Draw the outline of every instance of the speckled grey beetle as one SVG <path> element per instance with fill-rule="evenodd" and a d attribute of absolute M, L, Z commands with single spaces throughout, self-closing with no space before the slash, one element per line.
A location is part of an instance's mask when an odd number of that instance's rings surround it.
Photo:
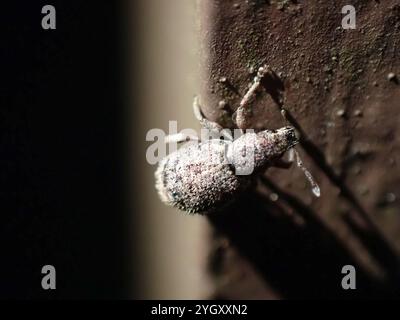
<path fill-rule="evenodd" d="M 250 187 L 259 174 L 263 173 L 270 166 L 288 167 L 290 163 L 282 160 L 283 153 L 291 149 L 297 157 L 297 164 L 302 168 L 313 187 L 314 194 L 319 196 L 319 189 L 309 173 L 303 166 L 298 154 L 293 148 L 299 141 L 294 128 L 289 126 L 274 131 L 266 130 L 255 133 L 245 133 L 237 139 L 233 139 L 231 133 L 216 123 L 207 120 L 203 115 L 196 97 L 193 106 L 195 116 L 200 122 L 202 127 L 214 132 L 218 132 L 219 137 L 223 136 L 223 139 L 214 139 L 203 141 L 191 136 L 180 134 L 167 137 L 167 141 L 186 142 L 183 146 L 160 161 L 155 174 L 157 190 L 162 201 L 167 204 L 178 208 L 189 213 L 209 213 L 219 209 Z M 269 70 L 265 67 L 260 67 L 252 85 L 243 98 L 236 112 L 236 126 L 243 131 L 248 125 L 249 101 L 260 85 L 261 80 Z M 253 156 L 251 163 L 254 169 L 250 175 L 237 175 L 237 169 L 246 166 L 249 155 Z M 225 139 L 232 142 L 227 144 Z"/>

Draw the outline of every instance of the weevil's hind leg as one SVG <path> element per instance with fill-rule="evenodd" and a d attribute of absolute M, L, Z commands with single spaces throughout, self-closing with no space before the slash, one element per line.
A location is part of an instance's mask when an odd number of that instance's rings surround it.
<path fill-rule="evenodd" d="M 222 126 L 215 122 L 210 121 L 204 117 L 204 115 L 201 110 L 201 109 L 197 95 L 194 99 L 193 104 L 193 108 L 194 114 L 196 118 L 200 123 L 202 127 L 211 131 L 211 133 L 215 133 L 221 136 L 221 135 L 228 140 L 233 140 L 232 134 L 231 133 L 229 129 L 224 129 Z"/>
<path fill-rule="evenodd" d="M 176 133 L 178 134 L 169 135 L 165 137 L 164 142 L 167 143 L 181 143 L 189 141 L 196 141 L 200 140 L 195 136 L 182 133 Z"/>
<path fill-rule="evenodd" d="M 257 74 L 254 78 L 253 83 L 246 93 L 243 97 L 240 103 L 238 108 L 235 113 L 235 117 L 234 121 L 235 121 L 238 128 L 242 130 L 249 128 L 250 123 L 249 122 L 249 115 L 251 111 L 248 107 L 250 101 L 255 94 L 259 87 L 260 87 L 261 81 L 270 70 L 268 66 L 264 66 L 259 68 Z"/>

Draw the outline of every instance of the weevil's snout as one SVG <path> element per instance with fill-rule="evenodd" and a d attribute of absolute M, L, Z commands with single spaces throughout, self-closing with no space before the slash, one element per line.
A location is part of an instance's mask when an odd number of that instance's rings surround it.
<path fill-rule="evenodd" d="M 285 144 L 287 149 L 289 149 L 295 145 L 299 143 L 299 135 L 295 128 L 291 126 L 287 126 L 281 128 L 276 131 L 277 136 L 278 135 L 280 140 Z"/>

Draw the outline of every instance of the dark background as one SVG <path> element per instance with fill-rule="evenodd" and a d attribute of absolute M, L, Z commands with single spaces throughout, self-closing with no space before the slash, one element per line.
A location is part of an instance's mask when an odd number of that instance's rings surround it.
<path fill-rule="evenodd" d="M 2 42 L 0 54 L 1 68 L 1 126 L 4 131 L 1 135 L 0 240 L 2 249 L 0 255 L 0 298 L 128 298 L 132 284 L 131 254 L 128 238 L 129 219 L 127 202 L 123 192 L 127 182 L 123 173 L 127 160 L 123 145 L 127 140 L 127 128 L 122 120 L 128 118 L 126 94 L 123 84 L 127 50 L 123 32 L 125 24 L 123 6 L 120 1 L 13 1 L 1 5 L 1 25 Z M 44 291 L 41 287 L 41 267 L 47 264 L 54 265 L 57 272 L 57 289 Z M 55 5 L 57 21 L 56 30 L 42 30 L 42 6 L 47 4 Z"/>

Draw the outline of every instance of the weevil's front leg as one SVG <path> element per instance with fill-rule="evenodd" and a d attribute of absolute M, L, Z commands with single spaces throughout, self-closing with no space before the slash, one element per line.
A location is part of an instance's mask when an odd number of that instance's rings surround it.
<path fill-rule="evenodd" d="M 228 140 L 233 140 L 232 134 L 231 133 L 229 129 L 224 129 L 222 126 L 215 122 L 210 121 L 204 117 L 204 116 L 201 110 L 201 109 L 197 95 L 194 99 L 193 104 L 193 108 L 194 114 L 196 118 L 200 123 L 203 129 L 204 128 L 210 130 L 211 133 L 214 133 L 220 136 L 221 135 Z"/>
<path fill-rule="evenodd" d="M 249 118 L 249 114 L 251 110 L 249 110 L 248 106 L 251 99 L 255 94 L 259 87 L 260 87 L 261 81 L 270 70 L 268 66 L 264 66 L 259 68 L 257 74 L 254 79 L 253 83 L 246 93 L 242 99 L 236 112 L 236 124 L 239 129 L 243 130 L 249 128 L 250 124 Z"/>
<path fill-rule="evenodd" d="M 189 141 L 197 141 L 199 140 L 198 137 L 192 135 L 181 133 L 176 133 L 178 134 L 174 134 L 166 136 L 164 140 L 165 143 L 181 143 Z"/>
<path fill-rule="evenodd" d="M 254 78 L 252 86 L 250 87 L 242 99 L 239 106 L 243 108 L 247 105 L 251 98 L 259 87 L 262 79 L 264 78 L 266 74 L 270 72 L 269 66 L 259 67 L 257 74 Z"/>

